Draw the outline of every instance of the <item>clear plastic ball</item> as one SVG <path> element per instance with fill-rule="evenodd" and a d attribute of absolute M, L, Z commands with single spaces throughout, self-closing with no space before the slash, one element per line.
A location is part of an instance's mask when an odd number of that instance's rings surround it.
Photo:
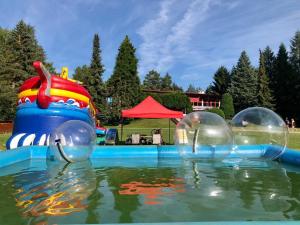
<path fill-rule="evenodd" d="M 252 107 L 244 110 L 235 115 L 231 123 L 232 129 L 234 136 L 234 151 L 241 157 L 251 157 L 251 154 L 257 155 L 255 152 L 257 151 L 260 155 L 268 159 L 273 160 L 279 157 L 285 151 L 287 143 L 288 133 L 288 129 L 285 123 L 281 117 L 271 110 L 266 108 L 260 107 Z"/>
<path fill-rule="evenodd" d="M 77 120 L 71 120 L 62 124 L 53 131 L 50 136 L 49 150 L 48 157 L 55 160 L 71 162 L 75 162 L 82 161 L 88 159 L 94 147 L 96 138 L 95 129 L 90 125 L 85 122 Z"/>
<path fill-rule="evenodd" d="M 184 158 L 207 158 L 205 159 L 214 158 L 225 158 L 231 152 L 233 143 L 233 138 L 232 133 L 229 127 L 224 119 L 215 113 L 205 112 L 199 111 L 201 112 L 195 112 L 188 114 L 178 123 L 176 127 L 175 138 L 175 143 L 180 155 Z"/>

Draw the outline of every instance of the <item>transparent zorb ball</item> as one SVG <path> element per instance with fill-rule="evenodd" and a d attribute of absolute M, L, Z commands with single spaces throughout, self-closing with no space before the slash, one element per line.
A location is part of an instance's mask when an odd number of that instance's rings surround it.
<path fill-rule="evenodd" d="M 88 159 L 92 151 L 95 144 L 96 137 L 95 130 L 92 126 L 85 122 L 77 120 L 71 120 L 62 124 L 53 131 L 50 136 L 49 150 L 48 154 L 48 158 L 55 160 L 69 162 L 75 162 L 82 161 Z"/>
<path fill-rule="evenodd" d="M 184 158 L 205 158 L 203 159 L 217 158 L 221 159 L 229 155 L 232 149 L 233 142 L 233 138 L 232 133 L 229 127 L 224 119 L 215 113 L 205 112 L 199 111 L 201 112 L 195 112 L 188 114 L 178 123 L 176 127 L 175 138 L 175 143 L 180 155 Z"/>
<path fill-rule="evenodd" d="M 278 158 L 282 154 L 283 154 L 286 148 L 288 137 L 288 129 L 285 123 L 281 117 L 271 110 L 266 108 L 260 107 L 250 107 L 240 112 L 234 116 L 231 123 L 232 129 L 234 136 L 234 151 L 241 157 L 246 157 L 250 158 L 252 153 L 254 156 L 259 155 L 271 160 Z"/>

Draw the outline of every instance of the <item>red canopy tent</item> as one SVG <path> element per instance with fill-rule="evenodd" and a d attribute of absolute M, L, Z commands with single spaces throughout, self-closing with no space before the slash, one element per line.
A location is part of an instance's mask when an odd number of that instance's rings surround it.
<path fill-rule="evenodd" d="M 174 118 L 183 118 L 183 112 L 179 111 L 176 111 L 168 109 L 159 103 L 154 99 L 150 96 L 146 98 L 140 103 L 134 107 L 130 109 L 122 110 L 122 114 L 121 112 L 123 118 Z M 169 121 L 169 130 L 170 128 L 170 119 Z M 121 135 L 121 140 L 122 138 L 122 133 Z M 170 130 L 169 133 L 170 135 Z"/>
<path fill-rule="evenodd" d="M 149 96 L 140 103 L 134 107 L 130 109 L 122 110 L 122 117 L 131 118 L 183 118 L 183 113 L 180 111 L 176 111 L 170 110 L 165 107 L 159 103 L 150 96 Z"/>

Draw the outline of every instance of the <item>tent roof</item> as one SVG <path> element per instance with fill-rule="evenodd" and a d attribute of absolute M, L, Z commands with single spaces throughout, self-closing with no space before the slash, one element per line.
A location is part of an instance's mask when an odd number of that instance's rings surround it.
<path fill-rule="evenodd" d="M 165 107 L 159 103 L 150 96 L 149 96 L 140 103 L 134 107 L 130 109 L 124 110 L 122 110 L 122 117 L 133 118 L 183 118 L 183 113 L 180 111 L 176 111 L 170 110 Z"/>

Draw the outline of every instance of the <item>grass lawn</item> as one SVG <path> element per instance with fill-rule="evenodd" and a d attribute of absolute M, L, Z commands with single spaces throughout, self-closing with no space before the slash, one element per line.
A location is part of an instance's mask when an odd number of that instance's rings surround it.
<path fill-rule="evenodd" d="M 123 136 L 122 140 L 125 141 L 125 140 L 130 134 L 135 133 L 150 135 L 152 130 L 154 129 L 161 128 L 162 130 L 162 134 L 164 142 L 167 143 L 173 144 L 174 142 L 173 140 L 175 128 L 175 125 L 171 120 L 170 125 L 170 143 L 169 140 L 169 120 L 167 119 L 134 119 L 131 123 L 123 126 Z M 289 130 L 289 134 L 288 147 L 294 149 L 299 149 L 300 151 L 300 129 Z M 5 143 L 8 138 L 9 138 L 10 134 L 6 133 L 7 134 L 0 134 L 0 149 L 5 149 Z M 110 126 L 116 128 L 117 128 L 119 132 L 119 135 L 121 135 L 121 127 L 119 126 Z"/>
<path fill-rule="evenodd" d="M 10 137 L 10 133 L 3 133 L 1 134 L 0 135 L 0 150 L 2 150 L 6 149 L 6 145 L 4 144 L 6 144 L 6 140 Z"/>

